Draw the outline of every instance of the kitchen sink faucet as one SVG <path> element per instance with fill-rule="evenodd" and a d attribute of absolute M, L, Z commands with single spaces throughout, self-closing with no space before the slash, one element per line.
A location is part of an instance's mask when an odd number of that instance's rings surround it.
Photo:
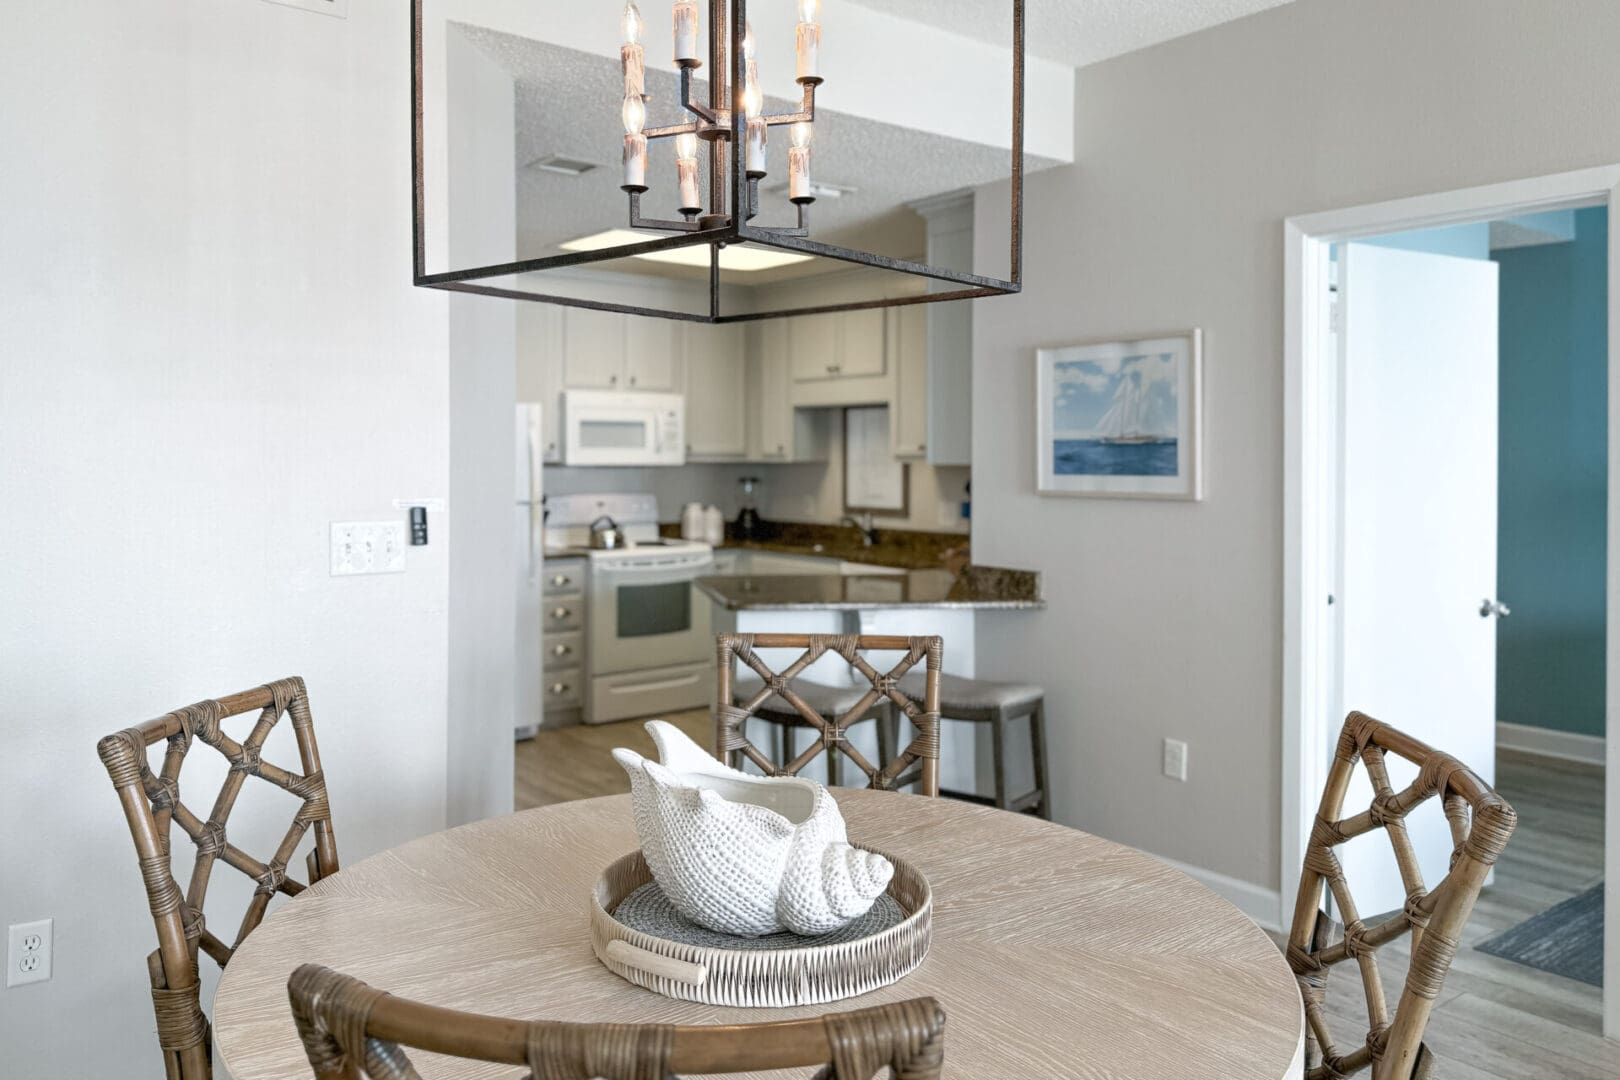
<path fill-rule="evenodd" d="M 838 524 L 848 524 L 861 533 L 864 547 L 873 547 L 878 543 L 879 533 L 873 523 L 873 516 L 869 511 L 865 516 L 865 523 L 852 516 L 844 516 Z"/>

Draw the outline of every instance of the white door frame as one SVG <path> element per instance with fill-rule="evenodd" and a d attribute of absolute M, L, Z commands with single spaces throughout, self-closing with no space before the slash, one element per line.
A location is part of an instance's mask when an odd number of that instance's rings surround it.
<path fill-rule="evenodd" d="M 1332 737 L 1323 726 L 1304 722 L 1318 710 L 1327 676 L 1320 649 L 1326 627 L 1332 567 L 1323 564 L 1320 530 L 1328 517 L 1320 476 L 1327 425 L 1323 414 L 1324 374 L 1335 369 L 1324 355 L 1330 249 L 1334 243 L 1390 233 L 1485 221 L 1548 210 L 1604 205 L 1620 209 L 1620 165 L 1294 217 L 1285 221 L 1285 474 L 1284 478 L 1283 787 L 1279 923 L 1289 926 L 1309 832 L 1325 778 Z M 1609 380 L 1606 707 L 1606 924 L 1620 928 L 1620 670 L 1620 231 L 1611 222 L 1609 245 Z M 1604 1034 L 1620 1040 L 1620 931 L 1605 936 Z"/>

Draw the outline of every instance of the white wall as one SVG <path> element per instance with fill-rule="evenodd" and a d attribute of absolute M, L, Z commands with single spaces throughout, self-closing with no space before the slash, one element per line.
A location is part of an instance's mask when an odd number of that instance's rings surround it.
<path fill-rule="evenodd" d="M 454 513 L 450 568 L 447 772 L 448 820 L 455 825 L 512 811 L 514 783 L 513 740 L 516 595 L 513 586 L 514 461 L 512 447 L 515 394 L 516 314 L 513 301 L 454 293 L 450 299 L 449 345 L 450 503 Z M 515 258 L 516 208 L 514 122 L 515 94 L 512 78 L 453 27 L 445 32 L 447 103 L 449 240 L 451 257 L 459 267 Z"/>
<path fill-rule="evenodd" d="M 446 300 L 410 286 L 406 15 L 395 3 L 355 0 L 347 21 L 253 0 L 80 0 L 9 7 L 0 53 L 0 388 L 0 709 L 11 767 L 0 790 L 0 923 L 55 917 L 55 977 L 48 983 L 0 992 L 0 1036 L 6 1077 L 161 1076 L 143 959 L 155 939 L 128 832 L 94 747 L 98 737 L 189 702 L 297 672 L 308 679 L 344 863 L 443 825 L 445 820 L 446 520 L 433 516 L 433 544 L 410 551 L 405 575 L 334 579 L 328 575 L 328 522 L 402 517 L 392 499 L 446 494 Z M 291 818 L 286 798 L 248 789 L 232 821 L 232 839 L 262 848 Z M 249 891 L 239 874 L 217 871 L 215 927 L 233 927 Z M 206 809 L 220 773 L 182 789 Z"/>
<path fill-rule="evenodd" d="M 1285 216 L 1620 161 L 1620 77 L 1611 54 L 1620 34 L 1620 6 L 1606 0 L 1567 0 L 1554 6 L 1505 0 L 1302 0 L 1272 11 L 1080 71 L 1077 87 L 1077 166 L 1035 175 L 1027 183 L 1026 288 L 1019 297 L 980 301 L 975 313 L 975 556 L 984 563 L 1043 568 L 1050 608 L 981 639 L 981 674 L 1038 679 L 1048 687 L 1056 809 L 1061 820 L 1233 878 L 1232 887 L 1262 894 L 1280 882 L 1283 220 Z M 1033 415 L 1033 346 L 1194 326 L 1206 330 L 1207 500 L 1197 505 L 1035 497 L 1033 447 L 1022 420 Z M 1190 783 L 1159 778 L 1161 736 L 1190 741 Z M 977 250 L 1000 250 L 1007 223 L 985 210 L 978 217 Z"/>

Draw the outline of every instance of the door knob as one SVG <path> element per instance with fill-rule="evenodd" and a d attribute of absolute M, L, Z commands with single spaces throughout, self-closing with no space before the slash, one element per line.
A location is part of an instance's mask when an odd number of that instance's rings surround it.
<path fill-rule="evenodd" d="M 1480 618 L 1489 618 L 1493 616 L 1500 618 L 1507 618 L 1512 614 L 1509 606 L 1498 601 L 1487 598 L 1482 601 L 1479 611 Z"/>

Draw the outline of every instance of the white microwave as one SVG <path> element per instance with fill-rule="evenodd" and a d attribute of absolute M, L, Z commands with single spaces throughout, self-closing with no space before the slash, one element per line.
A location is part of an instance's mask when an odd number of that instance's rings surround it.
<path fill-rule="evenodd" d="M 678 466 L 686 464 L 685 396 L 673 393 L 649 393 L 585 390 L 562 393 L 562 464 L 573 466 Z"/>

